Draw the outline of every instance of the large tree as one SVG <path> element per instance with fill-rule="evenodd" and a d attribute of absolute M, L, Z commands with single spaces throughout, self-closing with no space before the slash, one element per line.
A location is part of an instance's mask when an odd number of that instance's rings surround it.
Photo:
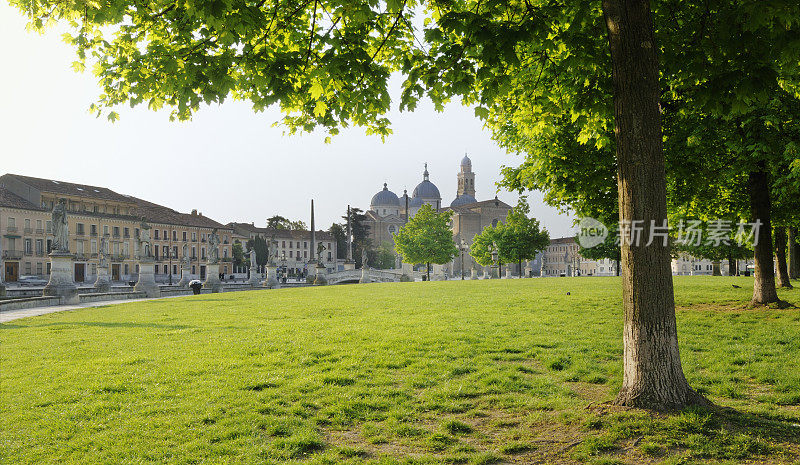
<path fill-rule="evenodd" d="M 454 243 L 449 223 L 452 216 L 452 211 L 437 212 L 428 204 L 422 206 L 412 218 L 394 235 L 395 247 L 396 251 L 402 256 L 405 263 L 417 264 L 422 263 L 426 264 L 426 271 L 427 279 L 430 280 L 430 264 L 444 264 L 449 262 L 459 253 Z"/>
<path fill-rule="evenodd" d="M 666 220 L 666 193 L 660 117 L 659 51 L 649 0 L 605 0 L 601 2 L 532 0 L 524 2 L 485 0 L 363 2 L 359 0 L 271 1 L 252 2 L 134 3 L 112 0 L 101 3 L 80 3 L 51 0 L 11 0 L 31 17 L 34 28 L 59 20 L 68 20 L 75 30 L 69 41 L 77 48 L 80 68 L 88 55 L 98 62 L 93 66 L 103 91 L 94 109 L 114 120 L 116 105 L 145 103 L 153 109 L 171 106 L 173 118 L 186 119 L 204 103 L 218 103 L 230 96 L 251 101 L 257 111 L 275 103 L 281 106 L 290 132 L 322 127 L 334 135 L 342 124 L 365 125 L 367 132 L 387 136 L 391 131 L 385 115 L 390 108 L 389 77 L 397 71 L 405 75 L 400 107 L 412 110 L 422 96 L 430 97 L 438 108 L 457 95 L 483 117 L 508 114 L 500 104 L 516 88 L 522 89 L 516 102 L 533 104 L 531 132 L 548 126 L 548 115 L 577 121 L 584 142 L 595 138 L 595 133 L 613 134 L 616 157 L 619 213 L 622 223 L 641 222 L 648 228 Z M 700 401 L 683 378 L 678 351 L 668 249 L 661 246 L 646 247 L 623 243 L 621 251 L 625 321 L 624 381 L 618 402 L 628 405 L 658 408 L 677 407 Z M 794 33 L 797 3 L 773 1 L 767 9 L 757 0 L 727 3 L 717 0 L 713 6 L 749 19 L 756 26 Z M 781 57 L 781 76 L 797 75 L 797 52 L 789 39 L 780 53 L 748 50 L 752 55 Z M 586 90 L 610 80 L 614 98 L 613 110 Z M 702 17 L 702 7 L 672 0 L 661 7 Z M 684 76 L 689 83 L 707 70 L 694 55 Z M 677 37 L 683 42 L 663 49 L 680 53 L 692 35 L 707 30 L 693 23 L 694 29 Z M 701 55 L 721 38 L 702 36 L 702 46 L 686 47 Z M 708 23 L 737 24 L 743 20 L 707 13 Z M 415 30 L 415 15 L 426 15 L 424 31 Z M 544 74 L 540 64 L 561 63 Z M 510 124 L 526 124 L 511 115 Z M 612 137 L 594 139 L 607 145 Z"/>

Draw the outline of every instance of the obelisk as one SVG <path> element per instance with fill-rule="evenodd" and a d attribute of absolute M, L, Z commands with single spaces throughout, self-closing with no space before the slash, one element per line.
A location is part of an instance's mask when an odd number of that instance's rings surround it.
<path fill-rule="evenodd" d="M 349 204 L 347 207 L 347 213 L 346 220 L 347 218 L 346 229 L 346 259 L 344 265 L 344 270 L 355 270 L 355 263 L 353 259 L 352 252 L 352 238 L 351 215 L 351 209 Z"/>
<path fill-rule="evenodd" d="M 315 229 L 314 206 L 314 201 L 315 200 L 311 199 L 311 232 L 310 247 L 309 251 L 310 257 L 307 267 L 307 273 L 306 282 L 314 284 L 316 277 L 316 265 L 317 261 L 315 257 L 316 249 L 315 243 L 316 241 Z"/>

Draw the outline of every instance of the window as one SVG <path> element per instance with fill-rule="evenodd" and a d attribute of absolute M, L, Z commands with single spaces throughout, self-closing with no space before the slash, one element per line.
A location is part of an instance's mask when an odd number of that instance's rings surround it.
<path fill-rule="evenodd" d="M 116 238 L 120 237 L 120 229 L 118 226 L 114 226 L 116 227 L 113 227 L 113 237 L 117 237 Z"/>
<path fill-rule="evenodd" d="M 159 245 L 154 245 L 153 249 L 154 251 L 154 256 L 157 261 L 159 258 Z"/>
<path fill-rule="evenodd" d="M 30 239 L 25 239 L 24 241 L 24 245 L 25 253 L 27 254 L 31 254 L 33 253 L 33 249 L 32 240 Z"/>
<path fill-rule="evenodd" d="M 307 248 L 307 242 L 304 241 L 303 243 L 303 247 L 306 248 Z"/>
<path fill-rule="evenodd" d="M 104 225 L 103 228 L 103 233 L 104 235 L 108 235 L 109 233 L 109 227 L 108 225 Z"/>
<path fill-rule="evenodd" d="M 129 266 L 130 265 L 126 264 L 124 266 L 124 274 L 129 274 Z"/>
<path fill-rule="evenodd" d="M 92 224 L 91 226 L 90 224 L 90 235 L 93 236 L 97 236 L 97 225 Z"/>
<path fill-rule="evenodd" d="M 196 232 L 192 232 L 191 240 L 194 241 L 198 240 L 197 239 L 197 235 L 196 235 L 197 233 Z"/>
<path fill-rule="evenodd" d="M 14 228 L 16 228 L 15 218 L 11 217 L 9 217 L 7 221 L 7 226 L 9 229 Z"/>
<path fill-rule="evenodd" d="M 41 256 L 44 252 L 44 241 L 41 239 L 37 239 L 36 242 L 36 254 Z"/>
<path fill-rule="evenodd" d="M 196 269 L 195 265 L 192 265 L 191 269 L 191 273 L 194 274 L 196 274 Z"/>
<path fill-rule="evenodd" d="M 159 234 L 159 230 L 154 230 L 154 238 L 155 240 L 159 240 L 160 239 Z"/>
<path fill-rule="evenodd" d="M 82 223 L 77 223 L 76 226 L 76 234 L 81 236 L 84 235 L 85 230 L 84 229 L 84 224 Z"/>
<path fill-rule="evenodd" d="M 293 251 L 290 250 L 289 252 L 289 256 L 290 258 L 293 257 Z"/>
<path fill-rule="evenodd" d="M 173 265 L 172 275 L 173 274 L 178 274 L 177 267 L 177 265 Z"/>
<path fill-rule="evenodd" d="M 172 255 L 174 258 L 178 258 L 178 248 L 177 246 L 173 246 L 172 253 Z"/>
<path fill-rule="evenodd" d="M 303 257 L 306 258 L 308 257 L 308 252 L 306 251 L 303 252 Z M 299 251 L 298 254 L 299 256 Z"/>
<path fill-rule="evenodd" d="M 163 265 L 163 272 L 164 274 L 168 274 L 169 272 L 168 265 Z"/>
<path fill-rule="evenodd" d="M 172 230 L 172 237 L 173 241 L 177 241 L 177 232 L 176 230 Z"/>
<path fill-rule="evenodd" d="M 206 258 L 206 250 L 203 246 L 203 248 L 201 248 L 201 258 L 204 259 Z"/>
<path fill-rule="evenodd" d="M 90 243 L 90 250 L 92 254 L 98 253 L 97 245 L 97 241 L 93 239 L 92 239 Z"/>
<path fill-rule="evenodd" d="M 182 233 L 182 239 L 183 241 L 187 241 L 187 232 L 185 231 L 183 232 Z"/>
<path fill-rule="evenodd" d="M 37 275 L 41 275 L 43 274 L 43 270 L 42 263 L 40 262 L 36 264 L 36 273 Z"/>
<path fill-rule="evenodd" d="M 282 247 L 285 247 L 286 245 L 285 241 L 282 241 Z"/>
<path fill-rule="evenodd" d="M 129 238 L 130 236 L 130 229 L 127 227 L 126 226 L 123 230 L 123 234 L 125 238 Z"/>

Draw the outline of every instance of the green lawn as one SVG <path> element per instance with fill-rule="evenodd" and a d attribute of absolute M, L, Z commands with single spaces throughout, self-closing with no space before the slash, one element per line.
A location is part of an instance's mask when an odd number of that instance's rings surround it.
<path fill-rule="evenodd" d="M 675 279 L 683 366 L 691 384 L 724 409 L 663 415 L 608 406 L 621 383 L 621 290 L 617 278 L 570 278 L 352 285 L 204 295 L 51 314 L 0 325 L 0 463 L 381 463 L 709 463 L 800 463 L 800 309 L 750 310 L 744 305 L 752 293 L 752 278 L 687 277 Z M 781 292 L 781 297 L 800 306 L 800 290 Z"/>

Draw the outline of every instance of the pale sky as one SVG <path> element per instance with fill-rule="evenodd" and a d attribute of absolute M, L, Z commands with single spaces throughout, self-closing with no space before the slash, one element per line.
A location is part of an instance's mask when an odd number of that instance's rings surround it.
<path fill-rule="evenodd" d="M 203 106 L 190 122 L 169 122 L 168 111 L 151 112 L 145 106 L 120 108 L 121 119 L 113 124 L 86 111 L 99 93 L 94 76 L 88 72 L 81 74 L 73 72 L 74 51 L 61 40 L 59 29 L 41 35 L 25 30 L 26 21 L 17 10 L 0 0 L 0 63 L 0 174 L 12 173 L 107 187 L 124 194 L 129 194 L 185 212 L 195 209 L 220 222 L 253 222 L 263 227 L 267 218 L 276 214 L 309 222 L 309 199 L 315 198 L 317 227 L 322 230 L 339 221 L 348 204 L 367 210 L 372 196 L 386 183 L 400 197 L 405 188 L 410 192 L 422 179 L 423 163 L 428 162 L 432 182 L 438 186 L 446 206 L 456 197 L 458 164 L 466 151 L 472 160 L 478 201 L 494 198 L 501 165 L 518 165 L 523 159 L 498 148 L 471 109 L 454 104 L 439 114 L 427 103 L 413 113 L 390 113 L 394 134 L 384 142 L 358 128 L 345 130 L 326 145 L 323 133 L 285 136 L 282 128 L 271 125 L 282 117 L 277 108 L 255 114 L 247 102 L 228 101 L 222 105 Z M 532 214 L 549 230 L 552 238 L 571 235 L 572 219 L 541 203 L 541 193 L 529 193 Z M 498 198 L 514 206 L 518 194 L 501 191 Z"/>

